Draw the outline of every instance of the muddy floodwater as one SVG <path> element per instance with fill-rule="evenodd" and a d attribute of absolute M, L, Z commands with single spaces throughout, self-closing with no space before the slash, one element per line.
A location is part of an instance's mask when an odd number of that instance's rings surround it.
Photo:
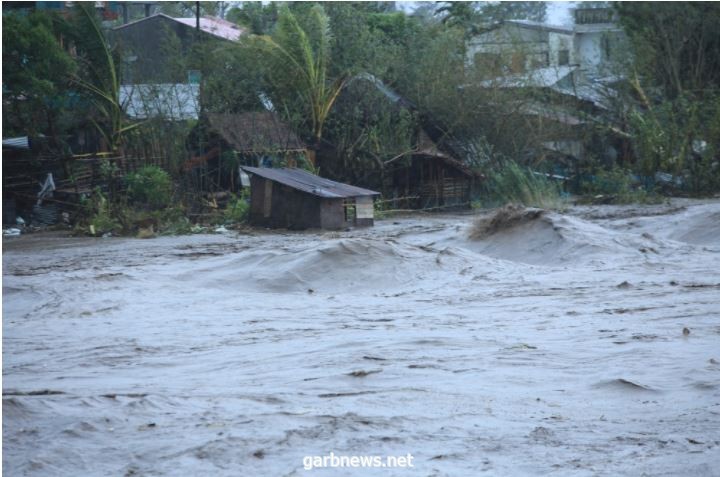
<path fill-rule="evenodd" d="M 576 207 L 562 213 L 543 213 L 471 240 L 474 215 L 429 215 L 379 220 L 374 228 L 339 232 L 256 232 L 157 238 L 152 240 L 68 238 L 54 232 L 3 240 L 3 468 L 6 476 L 255 475 L 579 475 L 720 476 L 720 202 L 676 202 L 660 206 Z M 303 456 L 342 455 L 413 456 L 413 468 L 303 470 Z"/>

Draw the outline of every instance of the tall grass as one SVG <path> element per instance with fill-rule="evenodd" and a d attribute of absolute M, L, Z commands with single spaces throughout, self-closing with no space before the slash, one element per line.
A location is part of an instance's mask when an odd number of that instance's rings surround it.
<path fill-rule="evenodd" d="M 535 207 L 547 209 L 557 209 L 562 207 L 564 203 L 561 193 L 560 185 L 544 175 L 535 172 L 510 160 L 506 160 L 499 163 L 486 174 L 487 178 L 485 185 L 485 196 L 482 201 L 482 206 L 489 207 L 501 206 L 509 203 L 516 204 L 521 204 L 528 207 Z"/>

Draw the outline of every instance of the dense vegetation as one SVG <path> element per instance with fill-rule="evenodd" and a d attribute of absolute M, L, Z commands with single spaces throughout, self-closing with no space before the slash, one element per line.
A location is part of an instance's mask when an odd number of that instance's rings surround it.
<path fill-rule="evenodd" d="M 421 4 L 412 16 L 395 10 L 392 2 L 275 2 L 271 3 L 247 2 L 228 9 L 228 2 L 201 2 L 203 14 L 222 15 L 250 31 L 237 43 L 197 43 L 188 55 L 181 55 L 171 37 L 164 46 L 180 72 L 192 69 L 201 71 L 204 111 L 237 112 L 262 109 L 266 97 L 314 151 L 325 150 L 325 170 L 338 178 L 367 184 L 368 171 L 382 172 L 400 164 L 411 155 L 420 128 L 432 128 L 438 146 L 452 147 L 466 164 L 483 172 L 489 181 L 483 189 L 498 198 L 514 196 L 512 187 L 537 188 L 524 194 L 557 194 L 559 187 L 550 187 L 533 172 L 556 173 L 559 166 L 577 179 L 565 185 L 573 192 L 594 194 L 604 190 L 594 178 L 616 178 L 620 188 L 650 191 L 658 185 L 653 179 L 658 172 L 673 176 L 673 193 L 704 195 L 720 192 L 720 39 L 716 30 L 720 20 L 720 4 L 709 2 L 671 3 L 619 3 L 615 7 L 630 42 L 632 57 L 626 64 L 614 110 L 588 134 L 597 139 L 597 150 L 581 163 L 560 165 L 538 153 L 552 126 L 513 113 L 527 101 L 538 100 L 537 93 L 476 87 L 490 72 L 466 66 L 466 40 L 499 20 L 516 18 L 544 21 L 546 4 L 531 2 Z M 3 14 L 3 136 L 43 134 L 56 139 L 56 150 L 67 150 L 62 141 L 81 125 L 93 124 L 103 135 L 102 149 L 151 157 L 147 163 L 161 165 L 182 187 L 182 164 L 191 154 L 186 140 L 194 122 L 170 125 L 160 121 L 128 122 L 117 96 L 123 73 L 117 53 L 106 40 L 92 9 L 80 2 L 69 17 L 37 12 L 27 15 Z M 623 138 L 628 150 L 622 159 L 606 160 L 601 139 L 610 132 Z M 381 83 L 399 94 L 408 107 L 391 105 L 372 85 Z M 188 3 L 172 2 L 160 6 L 167 14 L 187 16 L 195 15 Z M 242 206 L 233 198 L 231 216 L 243 216 Z M 107 210 L 101 199 L 94 207 L 95 212 Z M 126 179 L 136 192 L 138 177 Z M 618 197 L 633 198 L 637 195 L 616 193 Z"/>

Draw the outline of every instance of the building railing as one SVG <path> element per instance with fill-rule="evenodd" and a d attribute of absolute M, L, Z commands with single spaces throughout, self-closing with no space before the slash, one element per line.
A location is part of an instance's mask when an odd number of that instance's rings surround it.
<path fill-rule="evenodd" d="M 579 8 L 574 10 L 575 22 L 577 25 L 586 24 L 594 24 L 615 23 L 617 19 L 615 11 L 610 8 Z"/>

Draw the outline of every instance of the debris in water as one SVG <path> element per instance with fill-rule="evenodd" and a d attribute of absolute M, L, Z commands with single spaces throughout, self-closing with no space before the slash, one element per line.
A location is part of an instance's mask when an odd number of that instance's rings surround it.
<path fill-rule="evenodd" d="M 349 376 L 356 377 L 365 377 L 371 374 L 375 374 L 380 373 L 383 371 L 381 370 L 371 370 L 367 371 L 363 370 L 357 370 L 359 371 L 354 371 L 346 374 Z"/>
<path fill-rule="evenodd" d="M 541 217 L 545 214 L 545 209 L 527 208 L 526 207 L 510 204 L 498 210 L 491 216 L 478 218 L 475 222 L 470 233 L 470 238 L 474 240 L 480 240 L 495 234 L 503 230 L 510 229 L 517 226 L 537 219 Z"/>
<path fill-rule="evenodd" d="M 3 396 L 38 396 L 57 395 L 66 394 L 62 391 L 53 390 L 47 389 L 32 391 L 25 391 L 27 392 L 19 391 L 9 391 L 3 392 Z"/>
<path fill-rule="evenodd" d="M 142 239 L 154 238 L 156 236 L 155 233 L 154 226 L 155 225 L 151 224 L 147 227 L 142 227 L 138 230 L 137 237 L 137 238 Z"/>

